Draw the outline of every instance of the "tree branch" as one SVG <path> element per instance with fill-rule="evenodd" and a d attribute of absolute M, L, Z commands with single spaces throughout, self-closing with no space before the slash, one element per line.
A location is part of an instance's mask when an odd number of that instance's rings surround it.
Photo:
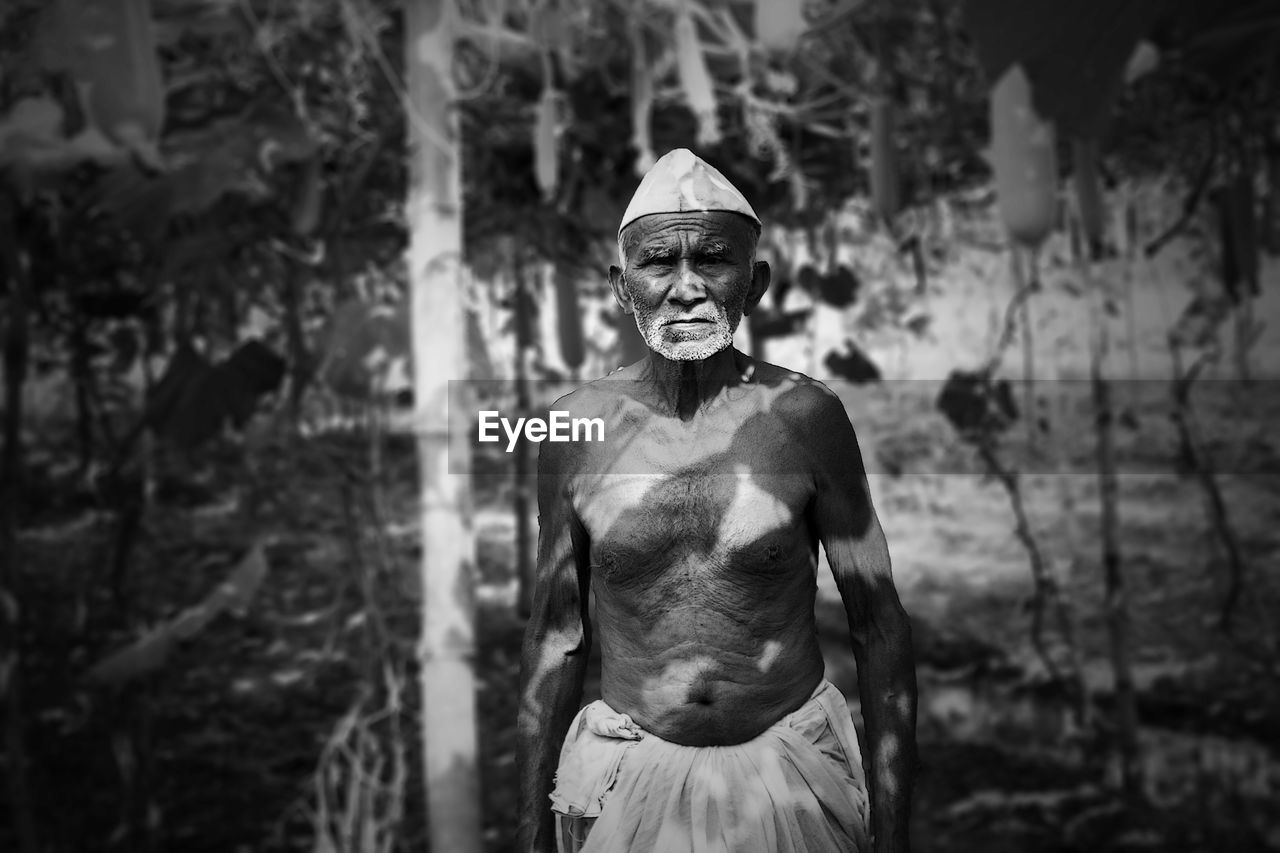
<path fill-rule="evenodd" d="M 1212 177 L 1217 158 L 1217 133 L 1212 133 L 1209 153 L 1192 189 L 1184 202 L 1181 217 L 1145 247 L 1144 254 L 1149 258 L 1157 253 L 1186 227 L 1197 210 Z"/>

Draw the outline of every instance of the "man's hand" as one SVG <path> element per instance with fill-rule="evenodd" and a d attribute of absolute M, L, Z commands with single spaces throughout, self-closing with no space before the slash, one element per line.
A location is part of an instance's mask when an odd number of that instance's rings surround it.
<path fill-rule="evenodd" d="M 617 714 L 594 703 L 587 708 L 585 716 L 586 728 L 595 734 L 606 737 L 633 740 L 639 740 L 643 738 L 643 731 L 632 719 L 627 713 Z"/>

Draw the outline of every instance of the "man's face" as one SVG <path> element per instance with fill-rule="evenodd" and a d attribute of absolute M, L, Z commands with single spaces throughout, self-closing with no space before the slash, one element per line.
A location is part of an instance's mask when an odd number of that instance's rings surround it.
<path fill-rule="evenodd" d="M 668 359 L 678 361 L 703 360 L 730 346 L 740 319 L 755 307 L 768 285 L 768 265 L 754 263 L 755 234 L 748 220 L 736 214 L 724 212 L 657 214 L 643 217 L 627 227 L 621 244 L 626 268 L 610 267 L 610 280 L 616 297 L 626 312 L 635 314 L 637 326 L 648 347 Z"/>

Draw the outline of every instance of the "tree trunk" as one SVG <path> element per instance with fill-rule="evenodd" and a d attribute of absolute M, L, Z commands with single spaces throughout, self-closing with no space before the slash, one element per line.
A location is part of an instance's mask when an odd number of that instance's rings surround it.
<path fill-rule="evenodd" d="M 1104 578 L 1104 614 L 1113 673 L 1115 701 L 1114 724 L 1123 790 L 1128 797 L 1135 800 L 1140 796 L 1142 784 L 1138 739 L 1138 720 L 1135 690 L 1129 656 L 1129 607 L 1119 544 L 1118 490 L 1114 441 L 1115 419 L 1111 385 L 1106 375 L 1106 362 L 1110 345 L 1108 303 L 1111 295 L 1105 281 L 1097 275 L 1095 265 L 1099 243 L 1094 237 L 1098 224 L 1091 228 L 1083 215 L 1089 206 L 1088 182 L 1082 181 L 1076 183 L 1083 238 L 1077 246 L 1076 257 L 1081 279 L 1089 298 L 1093 337 L 1090 348 L 1090 383 L 1095 425 L 1095 458 L 1099 484 L 1101 553 Z M 1097 147 L 1092 139 L 1078 142 L 1079 161 L 1077 168 L 1096 167 Z M 1095 209 L 1095 216 L 1100 220 L 1102 215 Z"/>
<path fill-rule="evenodd" d="M 1129 609 L 1119 543 L 1119 521 L 1114 439 L 1114 414 L 1110 383 L 1105 374 L 1105 362 L 1109 346 L 1108 320 L 1105 304 L 1107 298 L 1102 281 L 1090 281 L 1094 307 L 1094 333 L 1090 370 L 1096 434 L 1096 459 L 1099 482 L 1102 559 L 1104 578 L 1104 608 L 1114 680 L 1116 741 L 1118 745 L 1122 785 L 1126 794 L 1134 798 L 1140 793 L 1141 781 L 1138 748 L 1136 699 L 1129 654 Z"/>
<path fill-rule="evenodd" d="M 1211 454 L 1201 438 L 1191 397 L 1192 386 L 1212 357 L 1204 354 L 1184 370 L 1178 346 L 1172 345 L 1171 350 L 1174 367 L 1172 390 L 1174 405 L 1171 415 L 1179 434 L 1184 461 L 1190 465 L 1205 495 L 1210 523 L 1225 553 L 1228 571 L 1227 586 L 1218 621 L 1218 628 L 1228 634 L 1232 634 L 1232 618 L 1243 589 L 1245 565 L 1240 543 L 1231 520 L 1226 500 L 1218 483 Z"/>
<path fill-rule="evenodd" d="M 515 516 L 515 555 L 517 586 L 517 611 L 520 619 L 528 619 L 532 611 L 533 579 L 534 566 L 531 557 L 531 533 L 529 521 L 531 491 L 528 443 L 520 440 L 514 447 L 514 487 L 513 508 Z M 516 330 L 516 342 L 514 360 L 514 376 L 517 417 L 528 417 L 532 414 L 528 374 L 529 355 L 532 347 L 532 327 L 535 319 L 531 316 L 531 301 L 524 262 L 519 246 L 513 243 L 511 258 L 514 289 L 513 298 L 514 326 Z"/>
<path fill-rule="evenodd" d="M 22 502 L 21 488 L 23 479 L 21 434 L 23 394 L 28 358 L 28 281 L 18 246 L 16 206 L 5 190 L 0 190 L 0 249 L 3 274 L 8 281 L 8 327 L 3 356 L 5 393 L 3 457 L 0 461 L 0 699 L 3 703 L 4 723 L 4 751 L 10 812 L 19 850 L 23 853 L 34 853 L 38 850 L 27 774 L 21 687 L 19 566 L 20 554 L 17 540 L 18 510 Z"/>
<path fill-rule="evenodd" d="M 408 268 L 411 297 L 416 424 L 422 510 L 422 621 L 420 645 L 424 779 L 431 849 L 440 853 L 478 853 L 482 850 L 475 705 L 474 636 L 474 552 L 469 505 L 467 415 L 457 394 L 450 406 L 449 380 L 467 378 L 463 292 L 461 185 L 455 91 L 452 75 L 456 10 L 447 0 L 410 0 L 405 5 L 405 62 L 408 94 L 409 184 L 406 213 L 409 230 Z"/>
<path fill-rule="evenodd" d="M 1037 449 L 1037 434 L 1039 415 L 1036 399 L 1033 322 L 1030 309 L 1031 295 L 1038 290 L 1038 260 L 1035 252 L 1013 243 L 1011 247 L 1011 268 L 1015 293 L 1025 293 L 1026 297 L 1018 304 L 1021 314 L 1024 409 L 1023 417 L 1027 441 L 1026 456 L 1029 462 L 1034 462 Z"/>

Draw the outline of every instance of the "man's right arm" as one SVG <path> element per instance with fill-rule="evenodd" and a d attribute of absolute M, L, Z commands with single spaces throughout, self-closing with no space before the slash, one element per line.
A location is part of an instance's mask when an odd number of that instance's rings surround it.
<path fill-rule="evenodd" d="M 580 704 L 592 637 L 587 609 L 589 581 L 588 543 L 586 532 L 573 509 L 568 491 L 571 444 L 545 442 L 540 445 L 538 472 L 539 542 L 531 615 L 525 631 L 522 655 L 517 754 L 520 789 L 518 848 L 521 853 L 555 853 L 555 827 L 549 799 L 562 743 Z"/>
<path fill-rule="evenodd" d="M 808 395 L 805 444 L 814 453 L 816 482 L 813 516 L 846 611 L 857 674 L 868 748 L 864 754 L 875 853 L 904 853 L 909 850 L 910 809 L 916 773 L 917 686 L 910 620 L 901 603 L 892 576 L 890 556 L 885 536 L 876 514 L 857 438 L 841 401 L 825 387 L 818 396 Z"/>

